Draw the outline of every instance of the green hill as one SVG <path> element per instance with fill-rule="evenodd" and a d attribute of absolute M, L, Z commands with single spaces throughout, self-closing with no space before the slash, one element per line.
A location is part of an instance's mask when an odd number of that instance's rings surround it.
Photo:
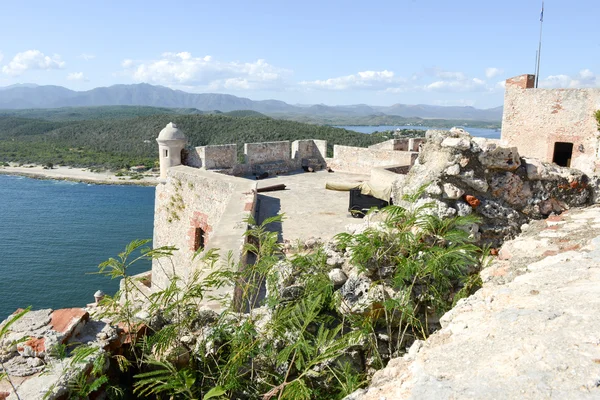
<path fill-rule="evenodd" d="M 0 110 L 0 116 L 10 116 L 26 118 L 41 119 L 53 121 L 77 121 L 103 119 L 124 119 L 145 116 L 163 114 L 203 114 L 205 113 L 194 108 L 175 108 L 140 106 L 96 106 L 94 107 L 77 107 L 22 109 L 16 110 Z"/>
<path fill-rule="evenodd" d="M 153 115 L 127 119 L 72 121 L 57 122 L 38 119 L 29 119 L 10 116 L 0 117 L 0 162 L 45 163 L 117 169 L 139 164 L 154 165 L 157 155 L 157 146 L 155 139 L 162 128 L 169 122 L 174 122 L 186 133 L 189 143 L 193 146 L 238 143 L 238 151 L 242 151 L 244 143 L 287 140 L 310 139 L 328 140 L 330 151 L 334 143 L 355 146 L 366 146 L 382 141 L 380 137 L 337 128 L 274 119 L 267 117 L 233 117 L 222 114 L 204 115 Z"/>

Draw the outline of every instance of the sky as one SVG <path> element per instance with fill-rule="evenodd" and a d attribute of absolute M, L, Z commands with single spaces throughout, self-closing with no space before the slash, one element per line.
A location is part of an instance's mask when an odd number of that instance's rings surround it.
<path fill-rule="evenodd" d="M 196 93 L 226 93 L 255 100 L 275 99 L 294 104 L 355 104 L 388 105 L 397 104 L 466 105 L 485 109 L 502 105 L 505 78 L 534 72 L 540 29 L 541 0 L 451 0 L 337 1 L 322 0 L 186 1 L 123 0 L 83 1 L 58 0 L 54 1 L 0 0 L 0 87 L 20 83 L 63 86 L 75 90 L 88 90 L 95 87 L 144 82 Z M 540 72 L 540 87 L 600 87 L 600 2 L 596 0 L 546 0 L 544 6 L 543 36 Z"/>

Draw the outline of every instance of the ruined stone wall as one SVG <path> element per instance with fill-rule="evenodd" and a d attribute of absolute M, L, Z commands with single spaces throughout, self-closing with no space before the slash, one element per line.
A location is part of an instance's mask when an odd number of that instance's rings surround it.
<path fill-rule="evenodd" d="M 532 85 L 532 75 L 525 75 L 507 80 L 506 87 L 502 128 L 502 140 L 508 144 L 518 148 L 521 155 L 549 162 L 553 161 L 555 142 L 574 143 L 570 167 L 579 169 L 588 174 L 596 174 L 600 168 L 598 143 L 599 133 L 594 114 L 600 107 L 600 89 L 534 89 Z"/>
<path fill-rule="evenodd" d="M 202 229 L 205 249 L 219 248 L 223 261 L 226 257 L 228 251 L 232 251 L 235 259 L 241 259 L 241 250 L 247 225 L 242 221 L 254 211 L 256 182 L 185 166 L 169 168 L 166 183 L 157 185 L 156 192 L 154 227 L 154 247 L 167 246 L 174 246 L 178 248 L 172 258 L 172 263 L 165 260 L 154 260 L 152 268 L 152 288 L 164 288 L 173 272 L 184 280 L 199 266 L 193 264 L 191 260 L 198 240 L 196 233 L 198 228 Z"/>
<path fill-rule="evenodd" d="M 417 152 L 400 151 L 386 150 L 335 145 L 333 158 L 328 159 L 328 166 L 334 170 L 353 173 L 368 173 L 373 167 L 379 167 L 403 165 L 408 166 L 412 165 L 418 156 Z"/>
<path fill-rule="evenodd" d="M 520 232 L 521 226 L 529 220 L 546 217 L 552 213 L 559 213 L 572 207 L 589 204 L 593 199 L 588 177 L 579 170 L 561 167 L 530 158 L 521 157 L 517 148 L 497 146 L 497 141 L 471 136 L 466 132 L 431 130 L 427 132 L 427 141 L 417 160 L 407 175 L 399 175 L 393 186 L 392 196 L 395 201 L 401 199 L 406 194 L 413 194 L 426 187 L 416 205 L 429 203 L 434 206 L 430 210 L 443 218 L 476 214 L 481 220 L 481 224 L 471 224 L 469 231 L 477 241 L 497 247 L 507 238 L 513 237 Z M 399 205 L 410 206 L 397 201 Z"/>

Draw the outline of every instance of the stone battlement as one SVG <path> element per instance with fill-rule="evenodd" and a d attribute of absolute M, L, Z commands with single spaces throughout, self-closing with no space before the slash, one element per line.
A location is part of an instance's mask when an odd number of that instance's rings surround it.
<path fill-rule="evenodd" d="M 334 170 L 355 173 L 364 173 L 375 167 L 394 166 L 403 165 L 407 170 L 414 163 L 424 139 L 416 138 L 406 138 L 402 139 L 393 139 L 373 145 L 368 148 L 334 145 L 332 158 L 327 158 L 327 141 L 311 139 L 304 140 L 251 143 L 244 144 L 244 162 L 238 161 L 236 144 L 200 146 L 186 150 L 182 161 L 184 165 L 205 170 L 217 170 L 236 176 L 258 175 L 267 174 L 271 176 L 299 170 L 304 167 L 310 167 L 314 170 L 319 170 L 328 167 Z"/>

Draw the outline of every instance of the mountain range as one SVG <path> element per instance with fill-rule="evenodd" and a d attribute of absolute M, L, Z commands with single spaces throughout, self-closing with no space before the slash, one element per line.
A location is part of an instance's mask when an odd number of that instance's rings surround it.
<path fill-rule="evenodd" d="M 205 93 L 197 94 L 144 83 L 127 85 L 122 84 L 96 88 L 86 91 L 75 91 L 59 86 L 27 84 L 18 84 L 0 88 L 0 109 L 17 109 L 127 105 L 179 108 L 193 108 L 203 111 L 219 111 L 226 112 L 238 110 L 252 110 L 271 116 L 279 116 L 348 117 L 383 116 L 415 117 L 426 119 L 455 119 L 489 121 L 500 121 L 502 117 L 502 106 L 483 110 L 467 106 L 440 106 L 395 104 L 391 106 L 372 106 L 363 104 L 340 106 L 332 106 L 320 104 L 312 105 L 293 105 L 277 100 L 262 100 L 258 101 L 226 94 Z"/>

